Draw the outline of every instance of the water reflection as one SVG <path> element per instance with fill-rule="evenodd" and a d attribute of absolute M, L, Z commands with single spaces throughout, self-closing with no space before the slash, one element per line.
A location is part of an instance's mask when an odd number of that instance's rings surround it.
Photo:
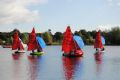
<path fill-rule="evenodd" d="M 102 57 L 103 53 L 101 52 L 97 52 L 94 54 L 96 62 L 100 62 L 99 63 L 102 61 Z"/>
<path fill-rule="evenodd" d="M 12 69 L 13 77 L 15 80 L 18 80 L 20 75 L 21 75 L 21 64 L 22 66 L 20 59 L 19 61 L 20 55 L 12 55 L 13 59 Z"/>
<path fill-rule="evenodd" d="M 120 78 L 120 47 L 116 46 L 107 46 L 106 51 L 105 53 L 101 54 L 97 54 L 93 55 L 94 52 L 93 47 L 94 46 L 86 46 L 84 50 L 85 54 L 83 58 L 77 60 L 76 58 L 72 59 L 67 58 L 63 57 L 61 59 L 61 53 L 60 55 L 61 50 L 61 46 L 58 47 L 54 46 L 50 46 L 45 49 L 45 53 L 47 54 L 41 56 L 40 58 L 36 58 L 28 57 L 29 53 L 26 52 L 25 54 L 15 56 L 17 55 L 12 55 L 11 49 L 1 48 L 0 49 L 0 54 L 1 52 L 0 59 L 0 80 L 71 80 L 69 79 L 74 80 L 119 80 Z M 64 68 L 64 72 L 63 70 Z M 54 53 L 55 52 L 57 53 Z"/>
<path fill-rule="evenodd" d="M 62 58 L 63 64 L 64 73 L 66 80 L 73 80 L 73 78 L 77 69 L 75 68 L 79 68 L 76 66 L 78 66 L 81 60 L 81 58 L 70 58 L 64 57 Z"/>
<path fill-rule="evenodd" d="M 10 66 L 11 67 L 10 72 L 12 76 L 11 77 L 9 80 L 13 80 L 11 79 L 18 80 L 26 80 L 27 79 L 26 68 L 27 70 L 26 65 L 26 63 L 24 61 L 24 55 L 22 54 L 12 54 L 12 62 Z"/>
<path fill-rule="evenodd" d="M 12 56 L 12 57 L 14 60 L 18 60 L 24 55 L 22 54 L 17 54 L 13 53 Z"/>
<path fill-rule="evenodd" d="M 41 57 L 28 56 L 28 60 L 29 62 L 28 67 L 29 65 L 29 70 L 28 73 L 29 71 L 28 75 L 29 73 L 29 77 L 30 79 L 28 80 L 37 80 L 39 72 L 39 61 Z"/>
<path fill-rule="evenodd" d="M 100 74 L 101 70 L 102 63 L 103 57 L 103 53 L 101 52 L 97 52 L 94 54 L 96 65 L 96 70 L 97 74 Z"/>

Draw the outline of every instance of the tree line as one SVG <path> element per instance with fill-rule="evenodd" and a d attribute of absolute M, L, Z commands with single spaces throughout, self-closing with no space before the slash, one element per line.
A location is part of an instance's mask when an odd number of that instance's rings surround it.
<path fill-rule="evenodd" d="M 111 30 L 107 30 L 101 31 L 101 35 L 105 38 L 106 42 L 106 45 L 120 45 L 120 27 L 113 27 L 115 28 L 111 28 Z M 0 45 L 3 45 L 12 44 L 13 37 L 12 39 L 12 37 L 15 31 L 18 31 L 20 39 L 21 38 L 23 42 L 23 43 L 27 44 L 29 39 L 29 34 L 31 33 L 22 33 L 17 29 L 12 30 L 14 31 L 8 32 L 0 32 Z M 65 33 L 59 32 L 57 32 L 53 34 L 51 33 L 51 29 L 48 30 L 48 31 L 41 33 L 36 33 L 37 36 L 41 36 L 45 41 L 47 45 L 57 45 L 62 43 L 63 35 Z M 86 45 L 93 45 L 95 40 L 95 35 L 96 31 L 95 30 L 91 31 L 87 31 L 84 29 L 76 31 L 72 34 L 75 35 L 75 34 L 80 36 L 81 36 L 81 37 Z"/>

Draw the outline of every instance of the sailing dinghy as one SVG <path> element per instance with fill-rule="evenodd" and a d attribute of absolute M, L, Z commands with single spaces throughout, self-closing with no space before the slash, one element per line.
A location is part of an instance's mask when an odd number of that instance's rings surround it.
<path fill-rule="evenodd" d="M 18 50 L 14 52 L 17 53 L 24 53 L 25 52 L 24 49 L 23 43 L 21 39 L 19 38 L 18 33 L 17 31 L 16 31 L 13 36 L 13 37 L 12 50 Z"/>
<path fill-rule="evenodd" d="M 97 33 L 96 31 L 95 43 L 94 44 L 94 48 L 96 48 L 96 52 L 104 52 L 105 39 L 102 35 L 101 37 L 100 29 Z"/>
<path fill-rule="evenodd" d="M 43 51 L 43 47 L 44 49 L 46 45 L 43 39 L 39 36 L 36 37 L 35 29 L 33 27 L 33 29 L 30 35 L 29 36 L 28 49 L 28 51 L 32 51 L 33 52 L 29 54 L 32 55 L 41 56 L 44 52 Z M 34 51 L 37 50 L 36 52 Z"/>
<path fill-rule="evenodd" d="M 63 56 L 72 57 L 78 57 L 83 56 L 83 52 L 82 49 L 84 45 L 84 43 L 81 37 L 80 37 L 76 35 L 73 36 L 71 31 L 70 26 L 68 26 L 65 33 L 64 34 L 62 45 L 62 51 L 64 52 L 63 55 Z"/>

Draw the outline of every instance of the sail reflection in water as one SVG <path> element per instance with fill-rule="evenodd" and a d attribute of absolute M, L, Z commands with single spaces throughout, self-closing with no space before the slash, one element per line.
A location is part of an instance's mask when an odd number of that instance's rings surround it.
<path fill-rule="evenodd" d="M 101 52 L 97 52 L 93 55 L 95 56 L 95 60 L 100 63 L 102 61 L 102 57 L 103 53 Z"/>
<path fill-rule="evenodd" d="M 94 54 L 96 65 L 96 71 L 99 75 L 101 71 L 103 56 L 103 53 L 101 52 L 97 52 Z"/>
<path fill-rule="evenodd" d="M 37 80 L 39 73 L 39 58 L 41 57 L 36 57 L 28 56 L 29 64 L 29 77 L 30 79 L 28 80 Z"/>
<path fill-rule="evenodd" d="M 24 55 L 25 54 L 12 54 L 12 58 L 11 63 L 8 68 L 7 70 L 9 71 L 8 74 L 9 75 L 11 75 L 7 78 L 9 79 L 2 79 L 5 80 L 28 80 L 27 71 L 26 73 L 27 68 L 26 64 L 27 66 L 27 63 L 23 61 L 25 60 Z M 9 72 L 10 72 L 10 73 L 9 74 Z"/>
<path fill-rule="evenodd" d="M 72 79 L 76 76 L 77 78 L 77 74 L 76 74 L 79 69 L 79 74 L 78 74 L 80 78 L 81 73 L 80 75 L 81 71 L 80 69 L 82 69 L 81 61 L 81 57 L 76 58 L 72 58 L 64 57 L 62 58 L 63 62 L 63 65 L 64 73 L 66 80 L 74 80 Z"/>
<path fill-rule="evenodd" d="M 13 53 L 12 56 L 12 57 L 14 60 L 18 60 L 24 55 L 22 54 L 17 54 Z"/>

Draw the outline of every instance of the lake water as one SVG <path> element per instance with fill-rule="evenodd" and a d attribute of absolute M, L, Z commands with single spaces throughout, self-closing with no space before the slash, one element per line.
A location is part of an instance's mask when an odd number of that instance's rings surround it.
<path fill-rule="evenodd" d="M 83 50 L 84 52 L 84 57 L 80 58 L 66 58 L 62 56 L 61 47 L 62 46 L 47 46 L 44 50 L 45 54 L 38 58 L 33 58 L 28 54 L 31 52 L 27 52 L 18 56 L 16 55 L 13 56 L 12 53 L 11 49 L 7 48 L 4 48 L 0 47 L 0 80 L 120 80 L 120 46 L 106 46 L 105 49 L 106 49 L 104 53 L 101 55 L 94 56 L 95 51 L 93 48 L 93 46 L 85 46 Z"/>

